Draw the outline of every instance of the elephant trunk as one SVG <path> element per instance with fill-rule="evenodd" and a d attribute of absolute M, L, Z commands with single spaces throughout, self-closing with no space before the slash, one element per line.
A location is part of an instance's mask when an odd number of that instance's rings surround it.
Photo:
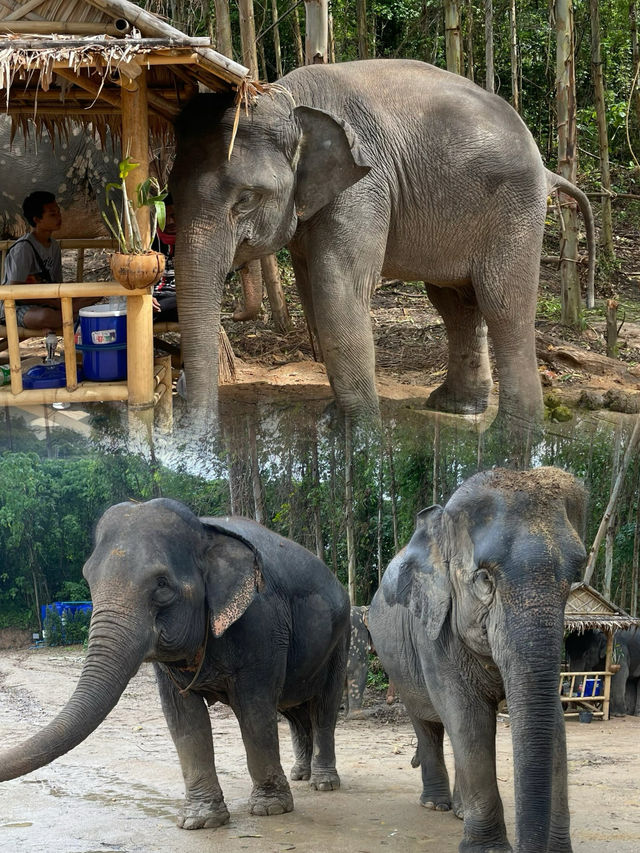
<path fill-rule="evenodd" d="M 137 635 L 133 620 L 93 610 L 87 656 L 77 685 L 70 699 L 54 720 L 24 743 L 9 750 L 0 756 L 0 782 L 21 776 L 42 767 L 73 748 L 93 732 L 115 706 L 131 678 L 135 675 L 148 650 L 147 645 L 135 639 Z"/>
<path fill-rule="evenodd" d="M 185 369 L 187 398 L 190 411 L 206 425 L 214 420 L 217 415 L 220 314 L 223 290 L 226 278 L 232 266 L 235 247 L 229 234 L 225 236 L 200 216 L 181 209 L 175 249 L 176 288 L 181 334 L 181 346 Z"/>
<path fill-rule="evenodd" d="M 513 644 L 494 656 L 503 676 L 511 728 L 514 757 L 514 779 L 516 814 L 516 850 L 520 853 L 547 853 L 551 837 L 568 842 L 569 834 L 566 782 L 566 748 L 564 736 L 564 724 L 559 694 L 561 648 L 563 632 L 562 617 L 556 610 L 545 619 L 539 610 L 533 619 L 518 618 L 518 628 L 506 635 L 516 638 Z"/>

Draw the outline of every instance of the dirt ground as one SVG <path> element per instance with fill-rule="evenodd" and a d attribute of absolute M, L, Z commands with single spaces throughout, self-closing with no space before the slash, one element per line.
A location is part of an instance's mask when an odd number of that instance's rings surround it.
<path fill-rule="evenodd" d="M 442 853 L 457 853 L 463 825 L 450 813 L 433 813 L 418 806 L 419 772 L 409 767 L 416 740 L 399 702 L 387 709 L 378 695 L 368 696 L 367 718 L 347 722 L 342 714 L 337 729 L 338 768 L 343 782 L 339 792 L 325 793 L 310 791 L 304 782 L 292 783 L 296 809 L 291 814 L 266 818 L 248 816 L 246 805 L 251 786 L 237 724 L 230 710 L 218 704 L 211 711 L 217 768 L 231 816 L 230 824 L 215 830 L 179 831 L 174 822 L 184 792 L 179 764 L 162 715 L 151 666 L 144 665 L 106 721 L 76 749 L 33 774 L 1 785 L 0 850 L 10 853 L 105 853 L 208 853 L 212 851 L 266 853 L 285 851 L 372 853 L 380 849 Z M 636 853 L 640 847 L 640 718 L 630 717 L 586 725 L 575 721 L 567 722 L 573 845 L 576 853 Z M 77 648 L 0 651 L 0 743 L 10 747 L 48 722 L 70 696 L 82 665 L 83 651 Z M 510 836 L 513 840 L 513 782 L 510 729 L 499 722 L 497 738 L 498 774 Z M 281 752 L 285 771 L 293 763 L 287 724 L 280 723 Z M 447 762 L 451 768 L 451 749 L 446 745 Z"/>

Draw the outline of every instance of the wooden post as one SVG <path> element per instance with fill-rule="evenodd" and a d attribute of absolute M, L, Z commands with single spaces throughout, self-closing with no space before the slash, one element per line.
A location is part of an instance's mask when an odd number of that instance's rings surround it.
<path fill-rule="evenodd" d="M 23 391 L 22 377 L 20 359 L 19 340 L 17 323 L 15 299 L 11 298 L 4 299 L 5 321 L 7 332 L 8 349 L 11 379 L 11 390 L 12 394 L 17 394 Z"/>
<path fill-rule="evenodd" d="M 77 367 L 74 334 L 74 326 L 72 298 L 64 296 L 61 300 L 63 343 L 64 356 L 66 376 L 66 387 L 68 391 L 73 391 L 78 387 L 77 376 Z"/>
<path fill-rule="evenodd" d="M 153 360 L 152 296 L 150 292 L 142 296 L 130 296 L 127 300 L 127 379 L 129 394 L 128 398 L 130 407 L 138 409 L 152 407 L 153 403 L 154 377 Z"/>
<path fill-rule="evenodd" d="M 156 393 L 157 403 L 154 407 L 154 412 L 157 426 L 160 431 L 165 434 L 171 434 L 173 426 L 172 389 L 172 370 L 171 355 L 155 358 L 155 365 L 154 380 L 158 381 Z"/>
<path fill-rule="evenodd" d="M 612 661 L 612 657 L 614 637 L 614 630 L 610 628 L 607 632 L 607 640 L 605 666 L 604 687 L 603 714 L 603 720 L 609 720 L 610 704 L 611 678 L 610 666 Z"/>
<path fill-rule="evenodd" d="M 135 199 L 135 189 L 138 184 L 145 181 L 149 175 L 149 135 L 146 67 L 140 66 L 140 74 L 133 79 L 128 76 L 132 71 L 132 65 L 121 72 L 122 135 L 122 146 L 123 158 L 127 156 L 141 165 L 127 176 L 126 187 L 130 199 Z M 148 207 L 143 207 L 136 212 L 136 216 L 143 244 L 150 243 L 150 216 Z"/>

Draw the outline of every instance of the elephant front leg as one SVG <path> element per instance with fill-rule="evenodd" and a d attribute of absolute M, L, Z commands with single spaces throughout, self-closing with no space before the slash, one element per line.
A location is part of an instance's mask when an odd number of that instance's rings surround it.
<path fill-rule="evenodd" d="M 177 750 L 185 783 L 185 802 L 178 818 L 178 827 L 185 829 L 215 828 L 229 822 L 229 815 L 216 774 L 211 726 L 206 704 L 202 698 L 192 693 L 181 696 L 163 668 L 155 665 L 162 706 L 172 738 Z"/>
<path fill-rule="evenodd" d="M 253 783 L 253 787 L 249 802 L 249 813 L 256 815 L 277 815 L 292 811 L 294 806 L 291 791 L 280 762 L 277 723 L 277 714 L 275 705 L 258 699 L 249 692 L 249 698 L 234 704 L 233 708 L 239 721 L 241 733 L 247 756 L 247 764 Z"/>
<path fill-rule="evenodd" d="M 427 404 L 435 410 L 460 414 L 479 414 L 486 410 L 491 389 L 493 384 L 488 352 L 487 329 L 470 288 L 466 288 L 462 291 L 427 284 L 427 290 L 430 300 L 443 318 L 448 338 L 448 367 L 445 381 L 429 395 Z"/>
<path fill-rule="evenodd" d="M 459 848 L 460 853 L 512 853 L 512 848 L 507 838 L 502 803 L 497 786 L 495 740 L 496 734 L 496 723 L 495 708 L 488 705 L 476 703 L 465 706 L 464 699 L 459 698 L 454 719 L 449 721 L 448 731 L 454 751 L 456 778 L 456 788 L 462 801 L 464 828 L 464 836 Z"/>

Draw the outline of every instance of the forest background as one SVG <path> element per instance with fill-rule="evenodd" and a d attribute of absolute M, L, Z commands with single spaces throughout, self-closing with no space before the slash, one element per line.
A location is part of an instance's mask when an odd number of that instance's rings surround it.
<path fill-rule="evenodd" d="M 452 428 L 427 428 L 419 435 L 404 423 L 386 422 L 380 435 L 332 429 L 320 420 L 305 418 L 293 407 L 268 418 L 258 413 L 231 419 L 222 432 L 220 451 L 200 473 L 191 465 L 165 465 L 112 445 L 107 448 L 62 433 L 42 441 L 13 427 L 7 412 L 0 443 L 0 626 L 39 628 L 39 605 L 50 601 L 88 598 L 81 568 L 90 550 L 95 523 L 108 504 L 163 495 L 178 498 L 200 515 L 245 514 L 316 551 L 348 586 L 353 603 L 367 604 L 389 559 L 411 536 L 416 512 L 434 502 L 445 502 L 464 478 L 504 458 L 504 448 L 491 446 L 491 438 Z M 335 62 L 376 56 L 414 58 L 445 67 L 451 64 L 451 7 L 458 14 L 459 71 L 513 103 L 531 130 L 550 169 L 558 169 L 557 48 L 560 16 L 574 50 L 577 183 L 591 194 L 600 225 L 606 199 L 614 200 L 612 242 L 599 253 L 601 283 L 615 267 L 616 226 L 640 219 L 640 165 L 636 158 L 640 126 L 639 61 L 635 2 L 558 2 L 547 0 L 442 3 L 428 0 L 331 0 L 329 58 Z M 243 62 L 240 22 L 250 12 L 254 13 L 259 77 L 272 80 L 304 62 L 305 19 L 303 3 L 287 0 L 201 2 L 197 0 L 153 0 L 144 4 L 191 35 L 209 34 L 220 49 L 219 23 L 228 17 L 233 57 Z M 549 430 L 530 449 L 531 464 L 556 464 L 583 478 L 591 492 L 585 542 L 592 544 L 610 499 L 633 424 L 629 417 L 615 425 L 603 422 L 566 431 Z M 634 453 L 619 482 L 618 500 L 606 526 L 591 583 L 633 614 L 637 614 L 640 552 L 640 454 Z M 603 130 L 597 108 L 598 73 L 602 83 L 609 178 L 603 181 Z M 598 13 L 599 54 L 594 52 L 594 6 Z"/>

